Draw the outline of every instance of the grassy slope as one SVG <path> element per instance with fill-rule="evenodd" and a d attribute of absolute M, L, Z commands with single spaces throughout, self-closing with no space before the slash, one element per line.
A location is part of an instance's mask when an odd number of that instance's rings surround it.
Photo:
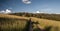
<path fill-rule="evenodd" d="M 4 18 L 15 19 L 29 19 L 27 17 L 23 17 L 14 15 L 2 14 L 0 14 L 0 18 Z"/>
<path fill-rule="evenodd" d="M 26 23 L 26 20 L 28 20 L 27 16 L 26 18 L 24 17 L 17 16 L 13 15 L 1 14 L 0 15 L 0 28 L 3 30 L 0 30 L 0 31 L 4 30 L 5 31 L 9 31 L 10 29 L 14 31 L 18 31 L 16 29 L 20 30 L 21 28 L 21 30 L 25 27 Z"/>
<path fill-rule="evenodd" d="M 31 13 L 25 13 L 21 12 L 23 13 L 12 13 L 11 15 L 23 16 L 28 17 L 34 17 L 46 19 L 52 20 L 56 20 L 60 21 L 60 14 L 49 14 L 39 13 L 35 14 Z"/>
<path fill-rule="evenodd" d="M 48 20 L 48 19 L 40 19 L 40 18 L 35 18 L 35 17 L 21 17 L 21 16 L 15 16 L 15 15 L 6 15 L 6 14 L 0 14 L 0 18 L 9 18 L 9 19 L 14 19 L 12 20 L 13 22 L 12 22 L 13 25 L 11 25 L 11 22 L 8 20 L 9 22 L 6 23 L 4 20 L 2 25 L 0 24 L 0 26 L 2 29 L 5 28 L 6 29 L 10 27 L 11 28 L 11 26 L 13 26 L 15 29 L 16 27 L 20 27 L 21 28 L 20 26 L 21 26 L 21 24 L 23 24 L 22 26 L 24 27 L 23 25 L 25 25 L 26 24 L 20 21 L 21 19 L 25 19 L 28 20 L 30 18 L 32 19 L 32 21 L 36 22 L 37 21 L 40 23 L 37 25 L 42 28 L 41 29 L 44 29 L 45 27 L 52 26 L 53 28 L 52 28 L 53 30 L 50 31 L 54 31 L 55 30 L 55 27 L 59 27 L 60 30 L 60 21 L 56 21 L 54 20 L 54 21 L 53 20 Z M 18 19 L 17 21 L 15 19 Z M 22 23 L 20 24 L 20 22 Z M 17 24 L 19 25 L 17 26 Z M 9 23 L 7 24 L 7 23 Z M 35 26 L 37 26 L 35 25 Z M 20 20 L 19 19 L 20 19 Z M 24 21 L 25 22 L 25 21 Z M 1 23 L 1 22 L 0 22 Z M 18 23 L 19 23 L 19 24 Z M 5 24 L 5 25 L 4 25 Z M 9 26 L 10 25 L 10 26 Z"/>

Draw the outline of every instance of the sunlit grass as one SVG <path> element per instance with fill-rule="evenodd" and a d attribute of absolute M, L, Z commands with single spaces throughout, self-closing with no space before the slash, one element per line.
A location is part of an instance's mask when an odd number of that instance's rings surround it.
<path fill-rule="evenodd" d="M 12 15 L 8 15 L 4 14 L 6 15 L 2 14 L 0 16 L 0 30 L 7 31 L 12 31 L 10 30 L 15 31 L 22 31 L 26 28 L 28 27 L 26 27 L 28 19 L 31 18 L 31 21 L 34 22 L 38 22 L 39 24 L 38 25 L 36 24 L 35 23 L 33 29 L 37 29 L 37 25 L 38 26 L 42 29 L 46 29 L 46 28 L 51 26 L 52 28 L 51 27 L 50 31 L 60 31 L 60 21 L 51 20 L 38 18 L 32 17 L 25 17 Z"/>

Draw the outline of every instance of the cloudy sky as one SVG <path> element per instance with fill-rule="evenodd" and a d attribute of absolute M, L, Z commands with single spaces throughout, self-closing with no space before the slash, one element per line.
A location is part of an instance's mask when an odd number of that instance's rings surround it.
<path fill-rule="evenodd" d="M 37 12 L 41 11 L 40 12 L 53 13 L 60 13 L 60 0 L 0 0 L 0 11 L 2 11 L 7 9 L 11 9 L 11 11 L 16 12 L 34 12 L 39 11 Z"/>

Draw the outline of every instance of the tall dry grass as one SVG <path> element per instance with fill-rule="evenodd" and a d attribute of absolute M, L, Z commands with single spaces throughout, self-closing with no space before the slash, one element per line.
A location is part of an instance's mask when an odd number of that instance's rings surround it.
<path fill-rule="evenodd" d="M 60 21 L 51 20 L 39 18 L 34 17 L 28 17 L 18 16 L 12 15 L 0 14 L 0 31 L 26 31 L 24 30 L 28 27 L 26 27 L 27 23 L 27 20 L 30 18 L 31 18 L 32 22 L 38 22 L 39 23 L 37 27 L 37 24 L 33 24 L 34 27 L 33 28 L 34 31 L 41 31 L 39 29 L 46 29 L 44 30 L 48 31 L 49 28 L 49 31 L 60 31 Z M 41 28 L 38 29 L 39 26 Z M 50 29 L 50 27 L 51 27 L 51 28 Z"/>

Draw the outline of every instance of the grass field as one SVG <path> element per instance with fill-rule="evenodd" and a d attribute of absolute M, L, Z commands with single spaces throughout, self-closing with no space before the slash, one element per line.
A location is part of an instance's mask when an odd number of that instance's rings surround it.
<path fill-rule="evenodd" d="M 39 13 L 33 14 L 35 13 L 28 13 L 23 12 L 19 13 L 13 13 L 9 15 L 14 15 L 27 17 L 33 17 L 45 19 L 53 20 L 60 21 L 60 14 L 49 14 Z"/>
<path fill-rule="evenodd" d="M 30 18 L 31 18 L 32 22 L 38 22 L 40 24 L 33 24 L 34 27 L 32 28 L 35 30 L 38 28 L 42 29 L 46 29 L 46 31 L 48 31 L 48 28 L 51 27 L 49 30 L 50 31 L 60 31 L 60 21 L 54 20 L 45 19 L 33 17 L 29 17 L 20 16 L 12 15 L 4 14 L 0 14 L 0 31 L 24 31 L 27 27 L 26 28 L 27 22 Z"/>

